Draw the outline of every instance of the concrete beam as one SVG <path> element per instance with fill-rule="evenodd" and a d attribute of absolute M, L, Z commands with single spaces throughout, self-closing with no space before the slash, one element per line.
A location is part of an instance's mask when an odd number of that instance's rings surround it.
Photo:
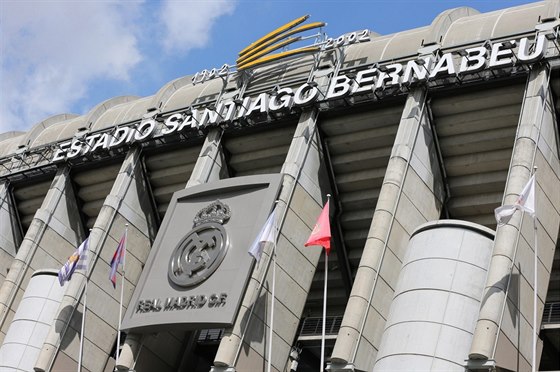
<path fill-rule="evenodd" d="M 29 228 L 10 267 L 9 272 L 0 289 L 0 323 L 1 327 L 0 340 L 3 338 L 9 326 L 14 311 L 18 306 L 22 294 L 33 272 L 38 269 L 59 269 L 80 242 L 84 233 L 69 175 L 69 169 L 65 167 L 59 169 L 41 206 L 36 212 Z"/>
<path fill-rule="evenodd" d="M 532 326 L 523 321 L 513 322 L 508 321 L 512 316 L 518 319 L 532 319 L 533 315 L 532 305 L 534 282 L 534 274 L 532 261 L 534 241 L 533 221 L 528 215 L 522 216 L 521 212 L 516 212 L 508 224 L 498 227 L 480 311 L 475 330 L 469 355 L 470 360 L 488 360 L 495 359 L 498 366 L 508 366 L 509 360 L 523 360 L 529 370 L 533 352 L 531 350 L 532 338 L 530 330 Z M 514 145 L 504 196 L 503 205 L 513 204 L 530 177 L 534 166 L 538 166 L 536 193 L 536 211 L 539 251 L 538 277 L 539 282 L 537 286 L 540 306 L 544 300 L 550 273 L 548 268 L 552 265 L 554 248 L 558 241 L 558 226 L 560 222 L 560 211 L 557 203 L 560 199 L 560 162 L 558 158 L 557 127 L 554 107 L 549 82 L 549 73 L 545 66 L 539 66 L 531 70 L 528 81 Z M 542 315 L 542 308 L 538 315 L 537 325 Z"/>
<path fill-rule="evenodd" d="M 270 357 L 273 370 L 284 371 L 287 365 L 292 344 L 322 248 L 318 247 L 302 248 L 321 209 L 324 195 L 319 185 L 319 181 L 322 158 L 316 130 L 317 112 L 313 110 L 302 114 L 283 166 L 284 179 L 276 209 L 277 221 L 280 231 L 277 247 L 276 266 L 277 273 L 274 330 L 270 329 L 270 313 L 271 277 L 270 263 L 271 247 L 267 247 L 260 261 L 255 266 L 234 326 L 226 331 L 214 360 L 213 370 L 256 370 L 262 367 Z M 273 355 L 269 356 L 267 350 L 270 334 L 272 331 Z"/>
<path fill-rule="evenodd" d="M 16 255 L 16 250 L 21 243 L 22 238 L 21 229 L 18 222 L 17 213 L 10 190 L 8 181 L 2 181 L 0 184 L 0 286 L 1 286 L 10 268 L 12 261 Z"/>
<path fill-rule="evenodd" d="M 187 188 L 193 186 L 224 178 L 227 178 L 227 169 L 221 143 L 222 136 L 223 132 L 221 128 L 215 128 L 209 132 L 201 149 L 198 158 L 188 181 L 185 180 Z M 123 348 L 117 366 L 119 370 L 127 371 L 133 369 L 135 363 L 141 355 L 142 345 L 142 338 L 139 334 L 129 333 L 125 339 Z M 169 333 L 161 333 L 157 335 L 160 339 L 160 345 L 164 337 L 170 338 Z M 192 332 L 191 337 L 197 337 L 198 332 Z M 143 344 L 146 348 L 150 349 L 150 344 Z M 184 355 L 183 359 L 189 357 Z"/>
<path fill-rule="evenodd" d="M 438 164 L 433 162 L 436 157 L 430 158 L 429 154 L 434 152 L 433 137 L 428 118 L 425 114 L 426 92 L 422 89 L 417 89 L 409 95 L 401 117 L 391 155 L 384 175 L 384 179 L 366 243 L 339 333 L 331 357 L 330 371 L 348 371 L 351 367 L 360 370 L 371 370 L 381 338 L 392 295 L 408 239 L 413 229 L 425 222 L 439 218 L 443 196 L 441 191 L 443 187 Z"/>
<path fill-rule="evenodd" d="M 98 371 L 103 369 L 108 361 L 118 327 L 118 322 L 120 287 L 124 284 L 125 294 L 122 306 L 126 307 L 138 279 L 141 269 L 147 258 L 151 243 L 155 236 L 156 229 L 155 216 L 149 198 L 147 183 L 143 173 L 139 148 L 133 148 L 129 152 L 121 166 L 110 193 L 106 198 L 89 236 L 89 266 L 87 274 L 77 270 L 69 283 L 59 308 L 58 315 L 48 334 L 35 366 L 35 371 L 56 370 L 61 362 L 65 365 L 76 363 L 78 353 L 80 320 L 84 313 L 83 304 L 86 285 L 89 296 L 86 317 L 83 368 L 92 371 Z M 117 288 L 114 289 L 108 278 L 109 266 L 110 261 L 128 223 L 126 263 L 126 276 L 117 278 Z"/>

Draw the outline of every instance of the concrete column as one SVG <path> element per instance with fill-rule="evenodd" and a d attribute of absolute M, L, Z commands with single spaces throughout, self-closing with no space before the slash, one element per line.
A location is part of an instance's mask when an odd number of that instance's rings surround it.
<path fill-rule="evenodd" d="M 321 191 L 320 181 L 322 157 L 316 131 L 317 111 L 313 110 L 302 114 L 282 170 L 284 177 L 276 212 L 277 220 L 280 230 L 277 246 L 274 322 L 272 343 L 273 353 L 271 362 L 274 371 L 284 371 L 305 303 L 319 257 L 322 252 L 322 247 L 303 247 L 321 210 L 326 192 Z M 270 310 L 271 282 L 270 257 L 272 246 L 265 249 L 262 259 L 255 266 L 234 326 L 227 330 L 220 344 L 214 363 L 213 371 L 255 371 L 266 370 L 268 345 L 270 333 Z M 265 282 L 262 291 L 258 293 L 263 277 Z"/>
<path fill-rule="evenodd" d="M 13 259 L 16 255 L 16 249 L 21 244 L 22 236 L 17 217 L 17 212 L 15 208 L 9 187 L 9 183 L 3 180 L 0 184 L 0 286 L 1 286 L 8 272 Z"/>
<path fill-rule="evenodd" d="M 494 360 L 498 366 L 516 370 L 530 370 L 531 357 L 534 274 L 533 266 L 534 248 L 534 235 L 532 218 L 517 211 L 507 225 L 498 227 L 480 311 L 469 355 L 471 365 L 478 360 Z M 549 73 L 545 66 L 535 66 L 529 76 L 512 155 L 504 196 L 504 205 L 513 203 L 531 176 L 533 166 L 537 166 L 536 209 L 539 254 L 538 275 L 538 329 L 548 285 L 555 247 L 558 239 L 558 227 L 560 223 L 560 163 L 558 158 L 557 127 L 554 107 L 549 84 Z"/>
<path fill-rule="evenodd" d="M 186 188 L 193 186 L 226 178 L 228 178 L 227 169 L 224 156 L 222 149 L 221 142 L 223 131 L 221 128 L 211 129 L 206 137 L 199 156 L 195 165 L 192 173 L 186 185 Z"/>
<path fill-rule="evenodd" d="M 37 371 L 72 369 L 76 367 L 79 347 L 79 331 L 82 317 L 85 282 L 89 277 L 84 348 L 83 367 L 90 371 L 101 371 L 111 363 L 109 355 L 113 347 L 118 325 L 120 288 L 124 283 L 124 296 L 123 307 L 127 306 L 149 252 L 151 241 L 155 236 L 156 228 L 154 214 L 142 170 L 140 152 L 138 148 L 133 148 L 127 155 L 116 178 L 110 193 L 106 198 L 89 237 L 89 267 L 87 275 L 80 271 L 75 272 L 66 290 L 53 325 L 50 330 L 34 368 Z M 116 290 L 109 280 L 109 264 L 125 229 L 125 224 L 129 224 L 128 231 L 125 280 L 118 276 Z"/>
<path fill-rule="evenodd" d="M 11 265 L 8 273 L 0 289 L 0 322 L 1 328 L 0 339 L 4 338 L 6 332 L 23 293 L 32 274 L 36 270 L 48 268 L 56 269 L 60 268 L 67 258 L 76 248 L 83 237 L 83 229 L 69 175 L 69 168 L 60 168 L 57 173 L 45 198 L 40 209 L 38 209 L 19 249 Z"/>
<path fill-rule="evenodd" d="M 443 187 L 432 134 L 426 109 L 426 93 L 424 89 L 418 88 L 409 94 L 403 112 L 372 221 L 359 266 L 328 369 L 334 371 L 371 370 L 374 364 L 407 244 L 409 239 L 415 228 L 426 222 L 439 219 L 443 197 Z"/>
<path fill-rule="evenodd" d="M 227 178 L 227 170 L 221 145 L 221 140 L 223 132 L 222 128 L 215 128 L 209 132 L 202 147 L 198 158 L 190 178 L 186 184 L 186 188 L 224 178 Z M 127 335 L 117 367 L 122 370 L 126 370 L 133 369 L 136 362 L 140 357 L 139 353 L 141 349 L 139 346 L 142 339 L 141 335 L 133 333 Z M 166 332 L 158 335 L 158 342 L 162 343 L 162 339 L 172 337 Z"/>

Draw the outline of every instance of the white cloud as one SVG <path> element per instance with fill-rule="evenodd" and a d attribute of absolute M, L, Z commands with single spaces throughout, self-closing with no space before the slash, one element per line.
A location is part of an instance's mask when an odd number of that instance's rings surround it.
<path fill-rule="evenodd" d="M 160 14 L 160 19 L 164 32 L 161 42 L 166 52 L 188 52 L 190 49 L 203 47 L 208 43 L 211 30 L 218 18 L 224 15 L 232 14 L 235 7 L 235 2 L 226 0 L 193 1 L 166 0 L 163 5 Z"/>
<path fill-rule="evenodd" d="M 0 133 L 10 130 L 26 130 L 32 125 L 53 115 L 70 111 L 72 105 L 87 94 L 89 84 L 96 79 L 105 78 L 127 80 L 131 69 L 142 60 L 137 45 L 133 20 L 140 2 L 116 2 L 14 1 L 0 1 L 0 22 L 2 26 L 0 44 L 1 49 L 0 92 Z"/>
<path fill-rule="evenodd" d="M 111 93 L 115 86 L 123 87 L 146 78 L 132 74 L 158 68 L 158 62 L 175 58 L 179 54 L 185 55 L 189 50 L 206 46 L 217 18 L 233 12 L 235 5 L 234 1 L 175 1 L 153 2 L 141 0 L 115 1 L 19 0 L 0 0 L 0 133 L 15 130 L 27 130 L 33 125 L 53 115 L 64 113 L 82 113 L 76 110 L 90 109 L 100 102 L 92 102 L 94 86 L 102 84 L 103 93 Z M 140 63 L 151 64 L 138 69 Z M 158 53 L 162 48 L 169 53 Z"/>

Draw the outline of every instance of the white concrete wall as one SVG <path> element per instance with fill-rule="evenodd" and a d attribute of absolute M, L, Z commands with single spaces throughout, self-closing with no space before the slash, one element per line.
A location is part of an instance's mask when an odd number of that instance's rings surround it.
<path fill-rule="evenodd" d="M 34 273 L 29 282 L 0 350 L 0 370 L 6 372 L 27 372 L 32 371 L 46 336 L 55 317 L 65 289 L 60 286 L 56 270 L 42 270 Z"/>
<path fill-rule="evenodd" d="M 493 243 L 493 231 L 476 224 L 454 220 L 440 220 L 423 225 L 416 230 L 409 242 L 398 281 L 373 371 L 453 371 L 464 372 L 464 361 L 468 354 L 480 303 Z"/>

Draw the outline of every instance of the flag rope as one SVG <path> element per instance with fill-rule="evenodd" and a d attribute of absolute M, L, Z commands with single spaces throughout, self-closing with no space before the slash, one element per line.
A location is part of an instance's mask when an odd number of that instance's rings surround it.
<path fill-rule="evenodd" d="M 81 372 L 82 368 L 83 348 L 84 340 L 85 324 L 87 308 L 87 295 L 88 283 L 89 281 L 86 275 L 85 289 L 84 287 L 84 294 L 83 311 L 81 324 L 80 339 L 79 351 L 78 362 L 78 367 L 77 372 Z"/>
<path fill-rule="evenodd" d="M 121 285 L 121 289 L 119 307 L 119 313 L 118 324 L 117 337 L 116 354 L 115 371 L 119 362 L 120 352 L 120 337 L 122 321 L 122 309 L 123 297 L 125 281 L 125 270 L 127 237 L 128 228 L 129 224 L 125 223 L 125 228 L 123 248 L 122 259 L 122 267 L 121 278 L 122 276 Z M 118 262 L 117 265 L 118 268 Z"/>

